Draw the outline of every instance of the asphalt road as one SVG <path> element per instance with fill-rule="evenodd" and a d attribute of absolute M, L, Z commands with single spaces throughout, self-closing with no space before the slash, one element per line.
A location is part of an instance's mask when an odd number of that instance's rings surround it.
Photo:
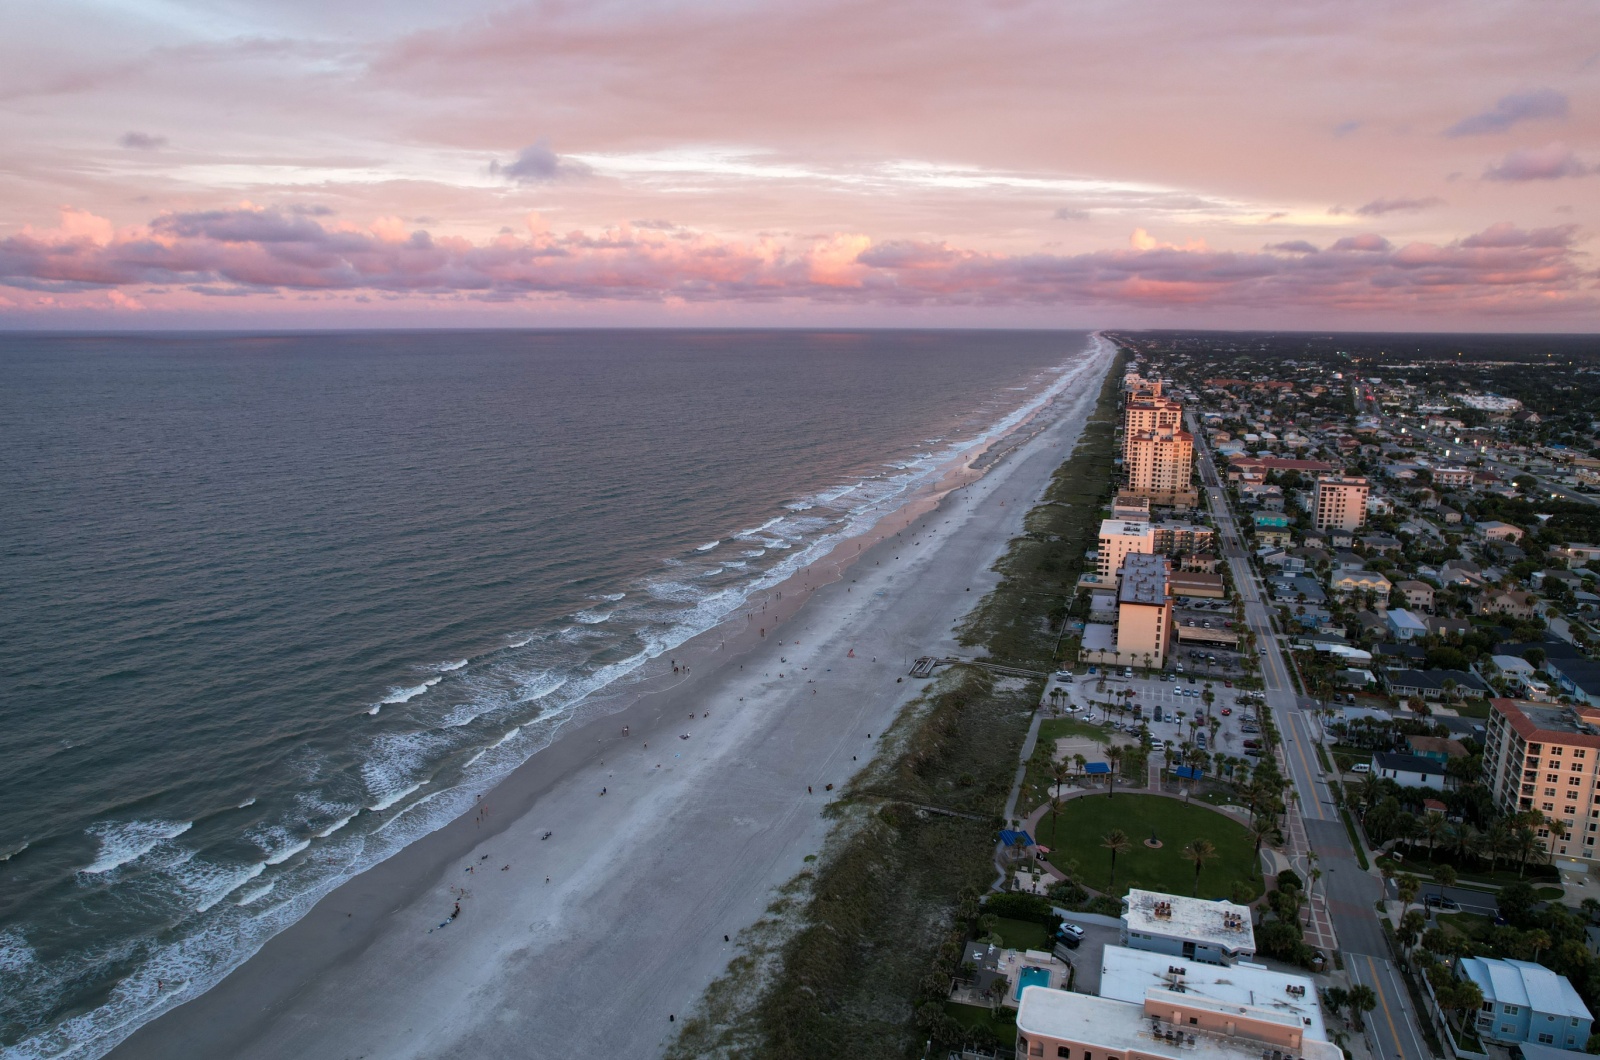
<path fill-rule="evenodd" d="M 1235 586 L 1244 601 L 1245 619 L 1259 646 L 1268 649 L 1260 656 L 1265 697 L 1276 721 L 1283 744 L 1285 762 L 1310 849 L 1316 852 L 1329 910 L 1344 966 L 1355 981 L 1372 987 L 1378 1000 L 1377 1008 L 1365 1018 L 1375 1056 L 1385 1060 L 1426 1060 L 1432 1056 L 1422 1036 L 1405 987 L 1392 961 L 1374 908 L 1382 893 L 1382 880 L 1361 869 L 1316 760 L 1314 720 L 1302 709 L 1307 702 L 1295 692 L 1279 642 L 1273 634 L 1267 598 L 1244 547 L 1203 434 L 1191 418 L 1201 481 L 1218 486 L 1207 490 L 1207 504 L 1216 523 L 1222 556 L 1230 566 Z"/>

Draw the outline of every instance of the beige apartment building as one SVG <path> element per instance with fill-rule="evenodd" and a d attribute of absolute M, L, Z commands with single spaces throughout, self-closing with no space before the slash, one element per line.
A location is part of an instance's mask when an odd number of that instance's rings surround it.
<path fill-rule="evenodd" d="M 1317 480 L 1313 509 L 1313 521 L 1316 529 L 1353 531 L 1364 523 L 1369 486 L 1367 478 L 1347 476 L 1324 476 Z"/>
<path fill-rule="evenodd" d="M 1130 400 L 1125 407 L 1124 432 L 1124 446 L 1138 433 L 1152 431 L 1174 431 L 1182 428 L 1182 404 L 1171 399 L 1157 397 L 1145 399 Z"/>
<path fill-rule="evenodd" d="M 1199 497 L 1192 487 L 1193 471 L 1193 437 L 1189 432 L 1179 429 L 1150 429 L 1131 432 L 1124 437 L 1124 467 L 1127 477 L 1127 492 L 1150 498 L 1153 504 L 1168 505 L 1194 505 Z"/>
<path fill-rule="evenodd" d="M 1484 759 L 1485 776 L 1497 806 L 1507 812 L 1534 810 L 1565 826 L 1565 836 L 1557 836 L 1543 826 L 1537 831 L 1552 855 L 1594 860 L 1600 828 L 1600 708 L 1550 704 L 1495 698 L 1488 721 Z"/>
<path fill-rule="evenodd" d="M 1135 659 L 1154 668 L 1162 667 L 1174 635 L 1170 586 L 1170 562 L 1159 555 L 1129 554 L 1124 559 L 1118 597 L 1117 649 L 1118 656 Z"/>

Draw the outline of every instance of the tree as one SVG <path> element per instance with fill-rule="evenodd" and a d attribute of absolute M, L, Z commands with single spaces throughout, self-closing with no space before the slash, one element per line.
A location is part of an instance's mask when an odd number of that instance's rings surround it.
<path fill-rule="evenodd" d="M 1362 1015 L 1371 1011 L 1377 1006 L 1377 999 L 1373 990 L 1364 984 L 1357 984 L 1348 989 L 1348 1004 L 1355 1029 L 1359 1031 L 1363 1029 Z"/>
<path fill-rule="evenodd" d="M 1408 953 L 1420 940 L 1425 929 L 1425 920 L 1422 913 L 1416 909 L 1405 912 L 1396 931 L 1397 939 Z"/>
<path fill-rule="evenodd" d="M 1261 862 L 1260 852 L 1264 841 L 1277 841 L 1280 832 L 1275 821 L 1268 818 L 1254 817 L 1247 828 L 1254 842 L 1254 865 L 1259 875 Z"/>
<path fill-rule="evenodd" d="M 1406 911 L 1415 899 L 1420 888 L 1420 879 L 1414 875 L 1408 873 L 1400 876 L 1396 883 L 1397 896 L 1402 903 L 1402 914 Z"/>
<path fill-rule="evenodd" d="M 1216 858 L 1218 854 L 1214 845 L 1209 839 L 1197 838 L 1190 841 L 1181 852 L 1182 857 L 1195 865 L 1195 881 L 1192 893 L 1197 895 L 1199 879 L 1205 863 Z"/>
<path fill-rule="evenodd" d="M 1051 826 L 1052 846 L 1058 845 L 1059 841 L 1055 839 L 1057 832 L 1057 827 L 1059 814 L 1063 808 L 1063 801 L 1058 794 L 1052 796 L 1049 803 L 1051 818 Z"/>
<path fill-rule="evenodd" d="M 1323 1003 L 1332 1015 L 1338 1018 L 1349 1003 L 1349 993 L 1344 987 L 1333 986 L 1325 989 L 1322 994 Z"/>
<path fill-rule="evenodd" d="M 1109 893 L 1114 891 L 1115 870 L 1117 856 L 1131 849 L 1132 842 L 1126 833 L 1120 829 L 1114 829 L 1103 837 L 1101 846 L 1111 852 L 1110 876 L 1107 891 Z"/>
<path fill-rule="evenodd" d="M 1441 907 L 1445 888 L 1453 886 L 1457 883 L 1457 872 L 1452 866 L 1446 865 L 1436 866 L 1434 873 L 1435 879 L 1439 886 L 1439 895 L 1441 899 Z"/>
<path fill-rule="evenodd" d="M 1124 751 L 1123 747 L 1113 744 L 1105 751 L 1110 767 L 1110 772 L 1108 776 L 1108 799 L 1114 795 L 1115 781 L 1120 764 L 1124 756 Z"/>
<path fill-rule="evenodd" d="M 1429 856 L 1431 861 L 1437 842 L 1446 835 L 1448 828 L 1448 823 L 1442 813 L 1430 812 L 1423 817 L 1419 824 L 1419 829 L 1421 833 L 1428 841 Z"/>

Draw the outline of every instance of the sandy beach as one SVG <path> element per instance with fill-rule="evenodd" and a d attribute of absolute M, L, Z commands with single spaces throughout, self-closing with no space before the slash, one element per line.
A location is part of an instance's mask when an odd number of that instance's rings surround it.
<path fill-rule="evenodd" d="M 211 991 L 139 1029 L 110 1055 L 120 1058 L 226 1057 L 647 1056 L 658 1054 L 710 981 L 725 969 L 738 935 L 823 843 L 828 784 L 841 785 L 876 751 L 874 739 L 925 685 L 905 676 L 911 658 L 960 652 L 951 629 L 997 581 L 990 570 L 1091 414 L 1109 358 L 1102 352 L 1073 387 L 1016 432 L 981 472 L 954 468 L 941 485 L 776 590 L 762 608 L 697 638 L 618 711 L 576 727 L 481 797 L 478 809 L 338 888 Z"/>

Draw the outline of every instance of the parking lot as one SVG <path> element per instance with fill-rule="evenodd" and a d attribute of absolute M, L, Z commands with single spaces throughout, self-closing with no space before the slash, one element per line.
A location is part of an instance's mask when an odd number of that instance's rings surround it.
<path fill-rule="evenodd" d="M 1246 731 L 1246 726 L 1255 727 L 1254 714 L 1259 704 L 1258 693 L 1227 687 L 1223 678 L 1209 679 L 1215 699 L 1208 711 L 1203 695 L 1208 677 L 1192 674 L 1123 678 L 1121 668 L 1096 667 L 1096 674 L 1077 674 L 1072 683 L 1051 682 L 1070 694 L 1062 709 L 1084 720 L 1106 723 L 1104 704 L 1121 700 L 1138 709 L 1153 738 L 1175 748 L 1191 738 L 1198 742 L 1202 733 L 1206 751 L 1233 756 L 1247 756 L 1246 741 L 1260 743 L 1261 733 Z M 1122 720 L 1113 708 L 1108 721 L 1136 732 L 1140 721 L 1130 711 Z M 1197 731 L 1189 724 L 1196 716 L 1209 720 Z M 1214 717 L 1220 724 L 1214 735 L 1208 722 Z"/>
<path fill-rule="evenodd" d="M 1067 913 L 1065 919 L 1084 928 L 1084 938 L 1075 949 L 1068 950 L 1069 960 L 1075 969 L 1074 992 L 1098 994 L 1105 945 L 1120 945 L 1120 927 L 1111 927 L 1089 922 Z"/>

